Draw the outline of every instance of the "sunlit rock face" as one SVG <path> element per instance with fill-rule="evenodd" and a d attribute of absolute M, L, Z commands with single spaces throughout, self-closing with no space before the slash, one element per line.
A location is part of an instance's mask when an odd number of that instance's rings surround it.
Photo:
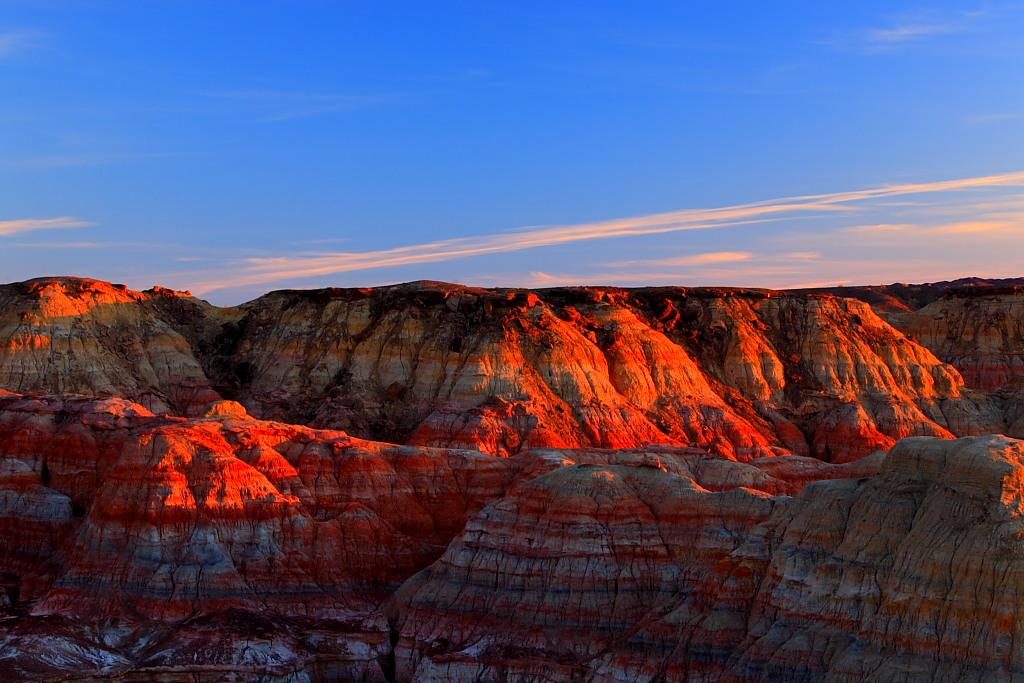
<path fill-rule="evenodd" d="M 197 414 L 219 396 L 212 388 L 196 352 L 212 326 L 219 327 L 221 318 L 231 319 L 233 314 L 181 293 L 159 287 L 140 294 L 120 285 L 79 278 L 44 278 L 0 287 L 0 387 L 12 391 L 80 394 L 128 398 L 157 413 Z"/>
<path fill-rule="evenodd" d="M 652 443 L 698 446 L 740 460 L 779 454 L 809 455 L 836 462 L 855 460 L 909 435 L 947 436 L 990 431 L 1003 425 L 997 412 L 963 398 L 959 373 L 880 319 L 865 303 L 828 296 L 798 296 L 755 290 L 608 289 L 476 290 L 430 282 L 379 289 L 273 293 L 246 305 L 247 315 L 231 356 L 250 381 L 236 396 L 256 415 L 336 427 L 381 438 L 437 446 L 474 448 L 502 456 L 533 447 L 631 447 Z"/>
<path fill-rule="evenodd" d="M 615 507 L 619 479 L 682 488 L 697 499 L 735 496 L 771 508 L 774 495 L 795 493 L 812 480 L 873 475 L 881 464 L 882 453 L 842 466 L 804 457 L 768 458 L 742 463 L 696 449 L 664 446 L 619 450 L 534 449 L 503 459 L 472 451 L 391 445 L 352 438 L 347 433 L 251 419 L 237 403 L 219 402 L 201 418 L 162 417 L 124 399 L 28 396 L 6 392 L 0 396 L 0 618 L 0 675 L 12 680 L 64 678 L 70 673 L 115 674 L 139 681 L 159 670 L 166 680 L 188 680 L 197 671 L 285 675 L 300 669 L 316 680 L 383 680 L 394 668 L 393 631 L 381 607 L 411 577 L 431 566 L 465 529 L 490 523 L 489 505 L 535 491 L 535 513 L 558 509 L 566 525 L 594 507 L 565 487 L 543 485 L 585 472 L 615 474 L 601 503 Z M 678 509 L 671 522 L 687 540 L 718 532 L 702 530 L 704 517 L 737 516 L 729 524 L 740 530 L 750 515 L 723 510 Z M 617 514 L 623 530 L 641 531 L 651 513 L 637 503 Z M 637 580 L 662 559 L 642 557 L 657 546 L 635 549 Z M 547 540 L 549 554 L 572 535 Z M 645 587 L 637 601 L 649 602 Z"/>
<path fill-rule="evenodd" d="M 988 392 L 1019 391 L 1024 387 L 1024 288 L 1002 288 L 993 293 L 985 289 L 956 291 L 914 312 L 891 316 L 891 321 L 954 366 L 962 375 L 967 387 Z"/>
<path fill-rule="evenodd" d="M 0 622 L 0 679 L 35 680 L 87 671 L 92 675 L 141 670 L 133 680 L 195 680 L 202 671 L 282 676 L 260 680 L 384 680 L 378 658 L 391 651 L 387 624 L 374 610 L 404 580 L 436 559 L 472 515 L 505 492 L 526 462 L 470 452 L 443 451 L 361 441 L 339 432 L 254 420 L 230 405 L 218 404 L 199 420 L 159 416 L 127 401 L 24 396 L 8 393 L 0 401 L 0 612 L 16 618 Z M 287 679 L 299 669 L 324 678 Z"/>
<path fill-rule="evenodd" d="M 278 291 L 238 308 L 221 309 L 168 289 L 140 292 L 88 279 L 48 278 L 0 287 L 0 680 L 485 682 L 1010 681 L 1024 668 L 1017 630 L 1021 608 L 1021 442 L 1002 436 L 953 438 L 990 432 L 1020 433 L 1018 291 L 909 287 L 865 294 L 889 322 L 864 302 L 840 297 L 737 289 L 599 288 L 487 290 L 424 282 L 370 290 Z"/>
<path fill-rule="evenodd" d="M 975 395 L 979 393 L 992 397 L 992 406 L 987 411 L 999 413 L 1004 423 L 1002 431 L 1012 436 L 1024 436 L 1024 346 L 1024 278 L 993 279 L 965 278 L 960 280 L 919 285 L 900 284 L 872 287 L 834 288 L 819 292 L 855 297 L 868 303 L 892 325 L 932 352 L 941 360 L 954 366 L 964 379 L 964 388 Z M 949 428 L 958 433 L 965 433 L 952 423 Z"/>
<path fill-rule="evenodd" d="M 167 289 L 140 293 L 97 281 L 52 278 L 0 287 L 3 321 L 0 338 L 0 386 L 13 391 L 57 392 L 130 398 L 156 413 L 197 417 L 222 398 L 238 401 L 255 417 L 347 431 L 365 438 L 437 447 L 468 448 L 503 457 L 535 447 L 629 448 L 655 443 L 702 448 L 738 460 L 785 454 L 809 455 L 835 463 L 854 460 L 911 435 L 953 436 L 1006 430 L 1000 406 L 963 396 L 961 375 L 858 302 L 827 295 L 795 295 L 758 290 L 653 288 L 638 289 L 578 288 L 539 290 L 483 290 L 436 283 L 419 283 L 366 290 L 277 291 L 237 309 L 220 309 Z"/>
<path fill-rule="evenodd" d="M 604 681 L 1010 681 L 1024 665 L 1018 617 L 1024 605 L 1024 518 L 1021 513 L 1024 443 L 1001 436 L 957 439 L 914 438 L 902 441 L 890 452 L 876 477 L 816 483 L 794 498 L 773 498 L 745 489 L 714 493 L 655 468 L 564 467 L 517 488 L 473 519 L 440 559 L 400 588 L 390 609 L 400 635 L 394 654 L 401 681 L 571 680 Z"/>
<path fill-rule="evenodd" d="M 972 278 L 954 282 L 925 285 L 895 285 L 868 290 L 859 288 L 850 293 L 871 301 L 887 321 L 956 369 L 964 379 L 964 389 L 982 405 L 989 398 L 988 414 L 999 414 L 1003 425 L 992 425 L 992 429 L 1015 437 L 1024 436 L 1024 279 L 984 280 Z M 956 433 L 972 433 L 957 424 L 962 418 L 950 418 L 949 428 Z M 879 300 L 883 296 L 907 304 L 897 307 Z"/>

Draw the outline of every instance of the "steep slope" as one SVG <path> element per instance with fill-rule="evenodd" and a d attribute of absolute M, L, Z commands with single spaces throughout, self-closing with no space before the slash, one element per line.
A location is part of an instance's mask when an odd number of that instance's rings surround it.
<path fill-rule="evenodd" d="M 1017 392 L 1024 388 L 1024 287 L 1018 288 L 956 290 L 919 310 L 890 316 L 891 322 L 958 369 L 968 387 L 985 392 Z"/>
<path fill-rule="evenodd" d="M 981 397 L 965 398 L 958 373 L 881 320 L 865 304 L 829 296 L 794 295 L 758 290 L 653 288 L 638 289 L 580 288 L 537 290 L 481 290 L 437 283 L 418 283 L 366 290 L 283 291 L 269 294 L 239 309 L 219 309 L 167 289 L 138 293 L 119 286 L 71 278 L 51 278 L 0 287 L 4 323 L 0 332 L 0 386 L 12 390 L 126 397 L 160 414 L 198 415 L 220 397 L 241 401 L 256 417 L 346 431 L 363 437 L 437 447 L 470 448 L 507 456 L 534 447 L 636 447 L 654 443 L 701 447 L 740 460 L 783 454 L 810 455 L 833 462 L 853 461 L 908 435 L 952 436 L 1005 430 L 1002 412 Z"/>
<path fill-rule="evenodd" d="M 145 676 L 160 666 L 188 681 L 194 671 L 316 671 L 321 661 L 343 679 L 380 680 L 391 650 L 388 625 L 377 609 L 407 578 L 431 564 L 481 509 L 533 478 L 580 463 L 665 472 L 717 491 L 749 486 L 765 495 L 796 492 L 808 481 L 832 477 L 867 476 L 878 470 L 878 456 L 845 465 L 832 465 L 808 458 L 767 459 L 746 465 L 694 449 L 666 447 L 640 450 L 533 450 L 506 459 L 477 453 L 365 442 L 340 432 L 255 420 L 237 403 L 220 402 L 198 419 L 159 416 L 126 400 L 27 396 L 6 392 L 0 396 L 0 676 L 12 680 L 63 677 L 74 671 Z"/>
<path fill-rule="evenodd" d="M 684 479 L 652 469 L 566 467 L 535 479 L 483 511 L 430 569 L 419 574 L 398 591 L 390 615 L 400 634 L 395 653 L 400 681 L 572 680 L 577 681 L 1010 681 L 1024 666 L 1024 648 L 1017 629 L 1024 601 L 1023 443 L 1002 436 L 954 440 L 907 438 L 891 451 L 877 477 L 816 483 L 795 498 L 771 498 L 743 489 L 713 494 Z"/>
<path fill-rule="evenodd" d="M 195 344 L 231 314 L 185 294 L 159 288 L 140 294 L 120 285 L 79 278 L 42 278 L 22 283 L 0 286 L 0 388 L 13 391 L 113 396 L 131 399 L 158 413 L 200 414 L 208 403 L 221 398 L 211 387 L 196 351 Z M 194 332 L 190 341 L 181 331 Z"/>
<path fill-rule="evenodd" d="M 857 298 L 868 303 L 892 325 L 934 353 L 939 359 L 952 365 L 960 372 L 968 389 L 1006 397 L 1019 395 L 1024 383 L 1024 278 L 995 279 L 965 278 L 960 280 L 919 285 L 895 285 L 807 290 Z M 1011 426 L 1021 415 L 1016 402 L 1008 411 L 1006 422 Z"/>
<path fill-rule="evenodd" d="M 608 289 L 476 290 L 437 283 L 416 283 L 388 288 L 273 293 L 246 305 L 247 316 L 231 358 L 253 381 L 236 396 L 259 416 L 338 427 L 384 439 L 439 446 L 474 447 L 502 455 L 537 446 L 629 447 L 655 442 L 703 447 L 740 459 L 796 452 L 839 462 L 862 457 L 905 436 L 984 432 L 1002 426 L 998 415 L 962 398 L 959 375 L 881 320 L 863 303 L 829 297 L 792 296 L 757 290 Z"/>

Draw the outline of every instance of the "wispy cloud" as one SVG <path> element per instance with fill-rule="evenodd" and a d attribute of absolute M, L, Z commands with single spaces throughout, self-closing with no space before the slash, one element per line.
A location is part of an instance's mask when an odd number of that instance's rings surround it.
<path fill-rule="evenodd" d="M 900 25 L 889 28 L 879 28 L 867 30 L 865 37 L 869 43 L 879 46 L 891 47 L 922 39 L 931 36 L 963 32 L 964 28 L 955 24 L 941 23 L 918 23 Z"/>
<path fill-rule="evenodd" d="M 191 153 L 135 152 L 111 152 L 107 153 L 71 154 L 44 155 L 0 160 L 0 166 L 20 168 L 62 168 L 132 164 L 156 159 L 183 158 L 195 157 L 200 155 Z"/>
<path fill-rule="evenodd" d="M 856 31 L 846 32 L 826 42 L 834 47 L 870 53 L 886 52 L 916 44 L 921 44 L 938 37 L 971 32 L 977 29 L 979 19 L 984 16 L 985 12 L 946 11 L 934 9 L 925 9 L 920 11 L 892 16 L 884 24 Z"/>
<path fill-rule="evenodd" d="M 272 90 L 259 91 L 228 91 L 212 93 L 209 96 L 219 99 L 238 102 L 257 111 L 261 121 L 268 122 L 283 121 L 340 112 L 359 110 L 372 107 L 396 104 L 407 100 L 409 96 L 398 94 L 347 94 L 309 93 Z"/>
<path fill-rule="evenodd" d="M 898 224 L 883 223 L 879 224 L 870 224 L 846 227 L 845 231 L 853 233 L 888 233 L 913 229 L 915 226 L 912 224 Z"/>
<path fill-rule="evenodd" d="M 592 223 L 563 226 L 536 226 L 512 232 L 436 241 L 384 250 L 285 255 L 268 258 L 251 258 L 235 262 L 217 271 L 178 274 L 188 281 L 190 289 L 200 294 L 229 287 L 238 287 L 379 268 L 450 261 L 489 254 L 505 253 L 564 244 L 694 230 L 720 229 L 814 216 L 829 212 L 857 210 L 859 202 L 919 194 L 943 193 L 1024 186 L 1024 172 L 937 182 L 894 185 L 871 189 L 785 198 L 718 208 L 685 210 Z M 745 254 L 745 252 L 715 252 L 719 254 Z"/>
<path fill-rule="evenodd" d="M 100 242 L 80 241 L 78 242 L 18 242 L 13 244 L 14 247 L 42 249 L 168 249 L 177 248 L 176 245 L 157 243 L 131 242 Z"/>
<path fill-rule="evenodd" d="M 1003 112 L 981 115 L 970 116 L 967 120 L 967 124 L 975 126 L 1024 119 L 1024 111 L 1013 111 L 1011 112 Z"/>
<path fill-rule="evenodd" d="M 778 285 L 762 284 L 807 277 L 808 271 L 799 265 L 787 264 L 784 259 L 768 259 L 763 265 L 745 266 L 741 269 L 731 268 L 703 268 L 691 271 L 679 270 L 651 270 L 644 268 L 621 270 L 582 271 L 567 273 L 556 273 L 533 271 L 520 285 L 539 287 L 579 285 L 641 286 L 645 285 L 698 283 L 709 286 L 751 286 L 770 287 Z M 500 277 L 489 283 L 483 278 L 474 280 L 477 284 L 507 285 L 513 283 L 501 282 Z"/>
<path fill-rule="evenodd" d="M 1003 233 L 1011 231 L 1024 235 L 1024 221 L 1009 221 L 983 220 L 981 221 L 972 221 L 936 226 L 929 230 L 936 234 L 961 234 L 970 233 L 974 234 L 985 233 Z"/>
<path fill-rule="evenodd" d="M 723 263 L 743 261 L 753 258 L 755 254 L 748 252 L 711 252 L 706 253 L 649 260 L 638 260 L 617 262 L 605 264 L 610 267 L 628 267 L 640 264 L 651 266 L 689 267 Z"/>
<path fill-rule="evenodd" d="M 897 234 L 903 236 L 924 237 L 928 236 L 989 233 L 1002 233 L 1011 232 L 1024 235 L 1024 214 L 1017 216 L 1017 220 L 977 220 L 935 225 L 927 224 L 876 224 L 853 226 L 844 229 L 844 232 L 880 235 L 889 234 Z"/>
<path fill-rule="evenodd" d="M 8 56 L 24 50 L 39 47 L 46 35 L 38 31 L 22 30 L 0 33 L 0 57 Z"/>
<path fill-rule="evenodd" d="M 45 219 L 28 219 L 4 221 L 0 221 L 0 236 L 7 236 L 19 233 L 28 232 L 39 230 L 87 227 L 95 225 L 95 223 L 85 221 L 72 217 L 61 217 Z"/>

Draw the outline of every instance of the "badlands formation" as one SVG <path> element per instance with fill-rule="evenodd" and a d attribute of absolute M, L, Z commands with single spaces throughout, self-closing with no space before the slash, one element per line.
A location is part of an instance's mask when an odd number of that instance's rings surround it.
<path fill-rule="evenodd" d="M 1024 375 L 1024 293 L 1017 282 L 971 281 L 813 292 L 662 288 L 475 289 L 429 281 L 381 288 L 273 292 L 238 308 L 219 308 L 171 289 L 135 290 L 78 278 L 48 278 L 0 286 L 0 681 L 470 682 L 1018 681 L 1024 679 Z"/>

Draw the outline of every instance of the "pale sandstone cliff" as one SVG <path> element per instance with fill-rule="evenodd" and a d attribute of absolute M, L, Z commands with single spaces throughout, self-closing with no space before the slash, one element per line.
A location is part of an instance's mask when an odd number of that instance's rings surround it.
<path fill-rule="evenodd" d="M 365 291 L 278 292 L 252 302 L 234 356 L 253 377 L 238 397 L 257 414 L 280 419 L 301 410 L 316 424 L 371 431 L 378 437 L 440 446 L 475 447 L 500 455 L 535 446 L 627 447 L 656 442 L 700 446 L 742 460 L 773 454 L 808 454 L 840 462 L 862 457 L 905 436 L 987 432 L 1003 425 L 993 411 L 962 399 L 959 375 L 881 320 L 863 303 L 830 297 L 800 297 L 753 290 L 608 289 L 478 290 L 428 283 Z"/>
<path fill-rule="evenodd" d="M 1024 390 L 1024 291 L 1006 290 L 995 292 L 966 290 L 952 293 L 916 311 L 890 316 L 890 320 L 958 369 L 968 387 L 988 392 Z"/>
<path fill-rule="evenodd" d="M 75 278 L 44 278 L 0 287 L 0 388 L 12 391 L 80 394 L 129 398 L 158 413 L 197 414 L 220 396 L 213 390 L 196 354 L 200 339 L 215 334 L 215 328 L 237 316 L 180 293 L 158 288 L 142 293 L 100 281 Z M 184 329 L 194 333 L 192 342 L 183 336 Z"/>

